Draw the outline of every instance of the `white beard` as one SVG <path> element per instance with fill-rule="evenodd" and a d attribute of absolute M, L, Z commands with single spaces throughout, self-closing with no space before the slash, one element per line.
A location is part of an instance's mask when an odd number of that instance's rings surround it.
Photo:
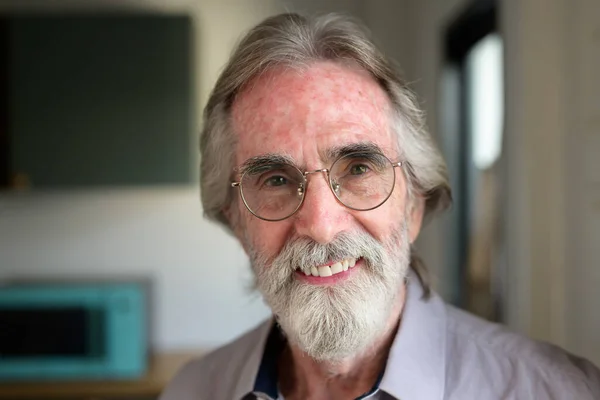
<path fill-rule="evenodd" d="M 365 352 L 384 332 L 391 316 L 392 309 L 396 304 L 401 285 L 407 274 L 410 262 L 410 249 L 406 225 L 402 225 L 385 245 L 364 232 L 339 234 L 330 244 L 321 245 L 308 238 L 300 238 L 289 241 L 278 255 L 271 261 L 253 252 L 250 256 L 256 279 L 256 285 L 273 312 L 289 341 L 315 360 L 334 363 Z M 295 272 L 299 267 L 302 271 L 310 271 L 311 267 L 324 264 L 329 261 L 361 257 L 364 264 L 348 279 L 332 286 L 321 286 L 306 284 L 296 279 Z"/>

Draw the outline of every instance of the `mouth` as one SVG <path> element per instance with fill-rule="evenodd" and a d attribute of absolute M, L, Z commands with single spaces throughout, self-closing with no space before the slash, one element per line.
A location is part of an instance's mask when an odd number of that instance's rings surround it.
<path fill-rule="evenodd" d="M 362 265 L 362 258 L 350 258 L 341 260 L 318 266 L 311 267 L 310 270 L 297 268 L 296 273 L 297 278 L 307 283 L 314 284 L 329 284 L 336 283 L 347 278 L 357 269 Z"/>

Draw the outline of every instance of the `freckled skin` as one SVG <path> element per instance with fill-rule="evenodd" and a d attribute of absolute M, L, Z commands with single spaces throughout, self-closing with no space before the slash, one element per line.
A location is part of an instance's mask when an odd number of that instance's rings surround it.
<path fill-rule="evenodd" d="M 390 102 L 385 93 L 372 77 L 357 68 L 321 61 L 302 71 L 280 67 L 267 72 L 251 82 L 238 96 L 233 104 L 232 115 L 233 128 L 237 135 L 236 166 L 250 158 L 269 153 L 287 154 L 306 170 L 329 168 L 331 161 L 320 159 L 326 148 L 366 141 L 376 143 L 392 161 L 398 161 L 394 136 L 389 127 Z M 237 225 L 236 234 L 246 248 L 251 243 L 254 249 L 273 259 L 290 238 L 307 236 L 320 243 L 329 243 L 339 232 L 365 230 L 378 240 L 385 241 L 394 229 L 398 228 L 404 217 L 406 194 L 406 184 L 402 175 L 397 168 L 395 193 L 381 207 L 370 211 L 353 211 L 338 203 L 328 186 L 324 173 L 310 176 L 304 204 L 294 216 L 280 222 L 267 222 L 252 216 L 240 201 L 232 203 L 239 210 L 225 213 L 239 212 L 241 223 Z M 409 226 L 411 241 L 416 237 L 420 228 L 420 215 Z"/>

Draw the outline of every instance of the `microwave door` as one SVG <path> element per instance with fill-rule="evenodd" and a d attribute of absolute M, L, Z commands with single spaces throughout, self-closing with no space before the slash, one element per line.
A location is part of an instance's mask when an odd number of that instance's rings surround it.
<path fill-rule="evenodd" d="M 74 306 L 72 307 L 52 307 L 0 308 L 0 357 L 7 359 L 60 358 L 82 358 L 86 359 L 97 358 L 102 358 L 104 350 L 103 335 L 102 335 L 105 318 L 101 310 Z"/>

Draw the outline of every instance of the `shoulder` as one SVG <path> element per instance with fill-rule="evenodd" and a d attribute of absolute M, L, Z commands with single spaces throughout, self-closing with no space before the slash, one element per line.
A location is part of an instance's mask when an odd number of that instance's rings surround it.
<path fill-rule="evenodd" d="M 256 377 L 252 374 L 260 361 L 264 341 L 271 325 L 271 321 L 265 321 L 251 331 L 246 333 L 230 343 L 225 345 L 198 359 L 193 360 L 184 366 L 175 376 L 161 395 L 160 400 L 176 400 L 231 399 L 235 397 L 236 390 L 240 385 L 249 384 Z"/>
<path fill-rule="evenodd" d="M 506 393 L 508 398 L 518 398 L 535 393 L 536 398 L 566 398 L 591 399 L 600 398 L 600 371 L 588 361 L 574 356 L 556 346 L 533 340 L 513 332 L 501 325 L 489 322 L 447 305 L 447 382 L 459 391 L 462 386 L 471 386 L 473 381 L 478 382 L 479 387 L 491 387 L 497 393 Z"/>

